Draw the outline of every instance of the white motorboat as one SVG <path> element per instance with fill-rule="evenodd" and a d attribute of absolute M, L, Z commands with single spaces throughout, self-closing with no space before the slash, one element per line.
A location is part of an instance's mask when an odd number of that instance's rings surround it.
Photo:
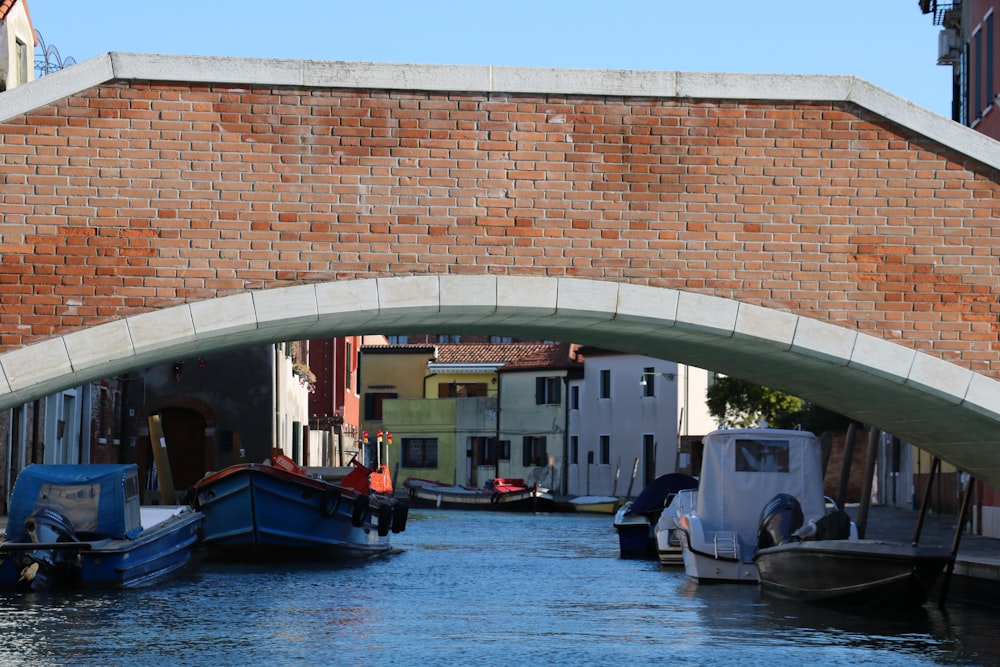
<path fill-rule="evenodd" d="M 694 505 L 698 489 L 694 488 L 680 491 L 673 498 L 661 514 L 654 528 L 657 546 L 657 553 L 662 566 L 683 566 L 682 536 L 676 526 L 675 519 L 679 512 Z"/>
<path fill-rule="evenodd" d="M 757 565 L 752 560 L 757 548 L 757 534 L 762 510 L 773 497 L 780 493 L 790 494 L 799 500 L 805 521 L 818 520 L 826 513 L 820 445 L 815 435 L 806 431 L 759 428 L 717 430 L 705 435 L 702 467 L 694 503 L 681 501 L 673 519 L 681 537 L 684 567 L 687 575 L 699 581 L 710 580 L 755 583 L 759 582 Z"/>

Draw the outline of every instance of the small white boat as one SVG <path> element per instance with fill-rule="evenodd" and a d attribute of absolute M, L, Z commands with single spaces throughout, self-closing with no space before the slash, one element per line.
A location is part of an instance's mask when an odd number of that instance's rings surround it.
<path fill-rule="evenodd" d="M 682 536 L 677 528 L 675 521 L 678 512 L 693 507 L 696 498 L 697 488 L 683 490 L 676 494 L 661 514 L 654 529 L 657 543 L 657 553 L 662 566 L 684 566 L 682 543 Z"/>
<path fill-rule="evenodd" d="M 757 566 L 752 559 L 757 549 L 757 535 L 762 510 L 771 499 L 781 492 L 799 499 L 805 521 L 818 520 L 826 513 L 820 445 L 817 437 L 807 431 L 759 428 L 716 430 L 705 436 L 700 482 L 693 506 L 687 502 L 677 509 L 674 520 L 682 542 L 683 561 L 687 575 L 699 581 L 710 580 L 757 583 L 759 579 Z"/>

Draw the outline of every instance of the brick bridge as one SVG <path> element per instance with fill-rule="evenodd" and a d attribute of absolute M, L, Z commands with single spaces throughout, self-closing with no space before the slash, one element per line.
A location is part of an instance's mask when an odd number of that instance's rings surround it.
<path fill-rule="evenodd" d="M 770 76 L 331 63 L 107 54 L 0 95 L 2 222 L 0 226 L 0 409 L 138 366 L 245 344 L 344 334 L 410 332 L 485 332 L 573 341 L 689 363 L 780 388 L 905 438 L 996 485 L 1000 483 L 1000 387 L 997 214 L 1000 144 L 852 77 Z"/>

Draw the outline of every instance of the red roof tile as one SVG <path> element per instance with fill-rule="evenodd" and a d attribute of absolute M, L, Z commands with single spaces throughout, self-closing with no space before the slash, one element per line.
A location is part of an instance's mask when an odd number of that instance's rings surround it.
<path fill-rule="evenodd" d="M 443 343 L 431 346 L 425 345 L 413 345 L 363 346 L 362 351 L 370 353 L 399 353 L 428 351 L 432 349 L 436 351 L 434 362 L 441 364 L 502 364 L 502 370 L 523 370 L 545 368 L 554 368 L 563 369 L 580 366 L 571 356 L 578 346 L 564 343 L 535 343 L 479 344 Z"/>

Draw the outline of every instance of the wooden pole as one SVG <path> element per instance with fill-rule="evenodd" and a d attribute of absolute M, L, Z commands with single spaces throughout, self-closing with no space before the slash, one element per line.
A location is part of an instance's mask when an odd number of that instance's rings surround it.
<path fill-rule="evenodd" d="M 936 455 L 932 461 L 931 469 L 929 474 L 919 510 L 917 522 L 912 540 L 912 546 L 917 546 L 920 538 L 924 521 L 928 508 L 933 485 L 939 473 L 941 461 Z"/>
<path fill-rule="evenodd" d="M 619 457 L 616 465 L 616 469 L 614 477 L 613 486 L 611 496 L 616 497 L 617 495 L 617 487 L 619 479 L 620 473 L 621 458 Z"/>
<path fill-rule="evenodd" d="M 639 464 L 639 459 L 637 456 L 634 462 L 632 474 L 627 493 L 626 498 L 631 498 L 632 489 L 636 478 Z"/>
<path fill-rule="evenodd" d="M 840 479 L 836 501 L 838 507 L 843 508 L 846 503 L 850 473 L 852 462 L 856 428 L 856 424 L 852 422 L 849 426 L 846 435 L 841 470 Z"/>
<path fill-rule="evenodd" d="M 863 539 L 865 536 L 869 510 L 871 502 L 871 493 L 877 457 L 878 443 L 880 436 L 880 431 L 874 427 L 870 427 L 866 457 L 866 461 L 857 522 L 858 532 L 858 537 Z"/>
<path fill-rule="evenodd" d="M 944 607 L 954 569 L 955 562 L 960 545 L 962 533 L 963 533 L 968 516 L 969 508 L 975 485 L 975 478 L 970 476 L 965 490 L 962 497 L 960 514 L 958 524 L 956 525 L 951 552 L 950 553 L 951 557 L 946 567 L 942 584 L 939 602 L 939 608 Z"/>
<path fill-rule="evenodd" d="M 825 478 L 832 449 L 832 433 L 829 431 L 825 431 L 820 438 L 820 442 L 822 462 L 822 473 Z"/>
<path fill-rule="evenodd" d="M 148 419 L 150 438 L 157 471 L 157 476 L 160 493 L 160 502 L 164 505 L 174 505 L 176 501 L 166 442 L 159 415 L 151 415 Z"/>

